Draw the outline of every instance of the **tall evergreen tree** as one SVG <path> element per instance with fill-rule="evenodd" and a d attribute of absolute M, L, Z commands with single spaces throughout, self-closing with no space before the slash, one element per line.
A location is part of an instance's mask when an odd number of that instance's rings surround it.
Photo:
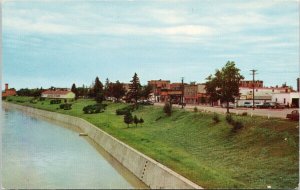
<path fill-rule="evenodd" d="M 131 84 L 129 84 L 129 90 L 127 98 L 128 98 L 130 102 L 133 98 L 136 105 L 139 98 L 140 98 L 141 86 L 138 75 L 135 73 L 131 81 L 130 80 Z"/>
<path fill-rule="evenodd" d="M 79 98 L 78 97 L 78 91 L 75 84 L 74 82 L 71 88 L 71 90 L 75 95 L 75 99 Z"/>
<path fill-rule="evenodd" d="M 93 90 L 95 95 L 99 93 L 103 93 L 103 85 L 99 79 L 100 78 L 96 77 L 94 86 Z"/>

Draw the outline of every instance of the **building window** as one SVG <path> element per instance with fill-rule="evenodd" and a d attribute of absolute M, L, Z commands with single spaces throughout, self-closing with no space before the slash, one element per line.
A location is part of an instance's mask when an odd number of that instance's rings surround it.
<path fill-rule="evenodd" d="M 284 98 L 284 105 L 286 102 L 286 98 Z"/>
<path fill-rule="evenodd" d="M 258 89 L 256 89 L 256 92 L 258 92 Z"/>
<path fill-rule="evenodd" d="M 277 102 L 277 97 L 275 101 Z"/>

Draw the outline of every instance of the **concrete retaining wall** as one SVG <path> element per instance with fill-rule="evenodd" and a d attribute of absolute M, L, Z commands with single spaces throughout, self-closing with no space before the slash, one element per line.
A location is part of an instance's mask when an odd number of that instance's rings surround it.
<path fill-rule="evenodd" d="M 13 108 L 21 110 L 32 114 L 41 116 L 76 126 L 78 127 L 92 139 L 109 153 L 124 166 L 129 170 L 142 181 L 151 188 L 158 189 L 162 188 L 165 189 L 202 189 L 201 187 L 180 175 L 163 165 L 150 158 L 134 149 L 110 135 L 105 132 L 92 124 L 83 119 L 72 116 L 62 114 L 38 109 L 28 107 L 9 103 L 3 101 L 3 108 Z"/>

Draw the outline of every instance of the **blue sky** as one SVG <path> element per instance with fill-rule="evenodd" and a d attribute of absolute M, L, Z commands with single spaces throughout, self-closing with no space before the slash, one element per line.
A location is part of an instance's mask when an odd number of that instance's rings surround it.
<path fill-rule="evenodd" d="M 18 89 L 24 87 L 42 87 L 47 88 L 51 86 L 68 87 L 75 83 L 79 86 L 90 85 L 97 75 L 103 81 L 107 78 L 113 81 L 129 82 L 135 71 L 139 74 L 142 84 L 151 79 L 168 79 L 174 82 L 180 81 L 180 77 L 185 77 L 186 82 L 196 81 L 205 83 L 205 78 L 217 69 L 225 65 L 228 60 L 235 61 L 237 66 L 246 79 L 252 79 L 249 70 L 254 68 L 258 70 L 257 79 L 263 80 L 266 86 L 281 84 L 286 82 L 296 88 L 296 79 L 299 75 L 299 18 L 298 1 L 294 0 L 284 1 L 265 0 L 254 1 L 205 0 L 199 1 L 120 1 L 115 0 L 109 1 L 62 1 L 31 1 L 27 0 L 17 1 L 8 0 L 2 5 L 3 65 L 3 84 L 7 82 L 13 87 Z"/>

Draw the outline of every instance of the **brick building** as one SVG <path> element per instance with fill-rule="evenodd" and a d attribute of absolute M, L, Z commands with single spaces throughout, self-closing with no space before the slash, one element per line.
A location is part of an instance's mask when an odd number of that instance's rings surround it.
<path fill-rule="evenodd" d="M 161 80 L 154 80 L 148 81 L 148 85 L 151 85 L 153 88 L 153 98 L 155 102 L 160 102 L 162 97 L 161 96 L 162 93 L 164 97 L 162 98 L 164 99 L 166 95 L 166 90 L 170 89 L 170 81 L 168 80 L 163 80 L 159 79 Z M 163 90 L 163 94 L 162 92 Z"/>
<path fill-rule="evenodd" d="M 253 87 L 253 83 L 254 85 L 254 87 L 263 87 L 263 81 L 258 80 L 254 81 L 254 83 L 253 82 L 252 80 L 244 80 L 240 81 L 240 87 L 247 87 L 251 88 Z"/>
<path fill-rule="evenodd" d="M 5 89 L 2 93 L 2 97 L 12 96 L 16 95 L 16 90 L 14 88 L 10 88 L 10 90 L 8 85 L 6 82 L 5 87 Z"/>

